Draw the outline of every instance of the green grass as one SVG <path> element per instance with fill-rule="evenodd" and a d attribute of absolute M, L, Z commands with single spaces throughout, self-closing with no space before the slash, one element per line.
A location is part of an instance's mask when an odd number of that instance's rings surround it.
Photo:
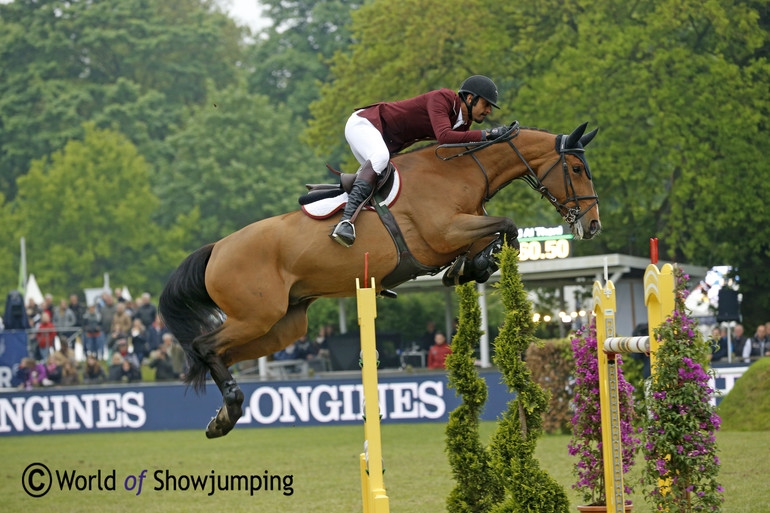
<path fill-rule="evenodd" d="M 237 429 L 221 440 L 206 440 L 202 430 L 190 431 L 25 436 L 0 438 L 0 494 L 3 512 L 105 512 L 140 511 L 144 513 L 177 511 L 190 512 L 352 512 L 362 512 L 358 458 L 363 442 L 363 426 Z M 444 450 L 444 424 L 385 424 L 383 428 L 383 449 L 386 469 L 385 480 L 392 512 L 400 513 L 444 512 L 446 498 L 453 485 Z M 770 437 L 767 432 L 728 432 L 717 435 L 722 463 L 721 482 L 726 489 L 725 513 L 750 513 L 770 511 L 770 497 L 767 493 L 767 477 L 770 473 Z M 151 477 L 145 480 L 142 494 L 138 497 L 122 488 L 126 476 L 139 474 L 145 468 L 151 476 L 158 468 L 176 474 L 210 475 L 212 468 L 218 474 L 294 474 L 293 495 L 285 496 L 280 492 L 256 492 L 252 498 L 245 492 L 217 492 L 211 497 L 202 492 L 154 491 L 155 482 Z M 52 491 L 43 498 L 34 499 L 25 495 L 21 486 L 21 476 L 24 469 L 32 462 L 43 462 L 53 470 L 75 469 L 83 473 L 116 470 L 117 491 L 73 492 Z M 566 488 L 573 506 L 580 503 L 579 497 L 570 489 L 573 458 L 566 453 L 567 436 L 546 436 L 540 440 L 537 455 L 543 467 Z M 650 509 L 638 491 L 633 497 L 636 513 L 649 513 Z M 481 430 L 485 441 L 492 433 L 495 423 L 484 423 Z M 636 466 L 632 478 L 638 480 L 640 465 Z"/>

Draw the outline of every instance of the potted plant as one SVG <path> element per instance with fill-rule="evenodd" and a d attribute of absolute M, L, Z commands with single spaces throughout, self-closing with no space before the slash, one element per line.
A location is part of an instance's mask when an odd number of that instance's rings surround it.
<path fill-rule="evenodd" d="M 688 276 L 675 267 L 676 289 L 675 312 L 655 332 L 660 345 L 657 354 L 657 363 L 654 376 L 650 381 L 646 403 L 648 414 L 643 419 L 645 443 L 642 451 L 645 459 L 642 480 L 648 501 L 654 505 L 656 511 L 667 511 L 671 513 L 689 513 L 699 511 L 717 512 L 721 510 L 723 488 L 717 481 L 719 466 L 715 436 L 721 421 L 710 401 L 713 391 L 709 386 L 709 374 L 704 370 L 710 350 L 709 344 L 697 329 L 697 322 L 690 318 L 684 304 Z"/>
<path fill-rule="evenodd" d="M 599 391 L 599 376 L 596 331 L 594 323 L 576 331 L 571 342 L 575 366 L 573 396 L 572 437 L 568 445 L 569 454 L 578 457 L 577 462 L 573 466 L 573 474 L 578 478 L 572 488 L 581 493 L 586 504 L 577 508 L 581 511 L 606 511 L 604 468 L 602 453 L 602 436 Z M 621 441 L 623 449 L 623 473 L 627 473 L 634 464 L 634 456 L 639 444 L 636 431 L 633 426 L 634 415 L 633 388 L 623 377 L 621 356 L 617 354 L 618 373 L 619 409 L 621 429 Z M 624 479 L 624 490 L 626 494 L 632 493 L 632 486 Z M 624 510 L 629 512 L 632 506 L 628 500 Z"/>

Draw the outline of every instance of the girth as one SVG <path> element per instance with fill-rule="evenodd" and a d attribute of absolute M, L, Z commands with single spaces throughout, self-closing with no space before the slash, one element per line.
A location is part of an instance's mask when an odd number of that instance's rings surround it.
<path fill-rule="evenodd" d="M 411 252 L 408 247 L 398 224 L 392 213 L 385 203 L 384 198 L 377 192 L 372 199 L 372 203 L 383 224 L 388 231 L 397 249 L 397 254 L 398 258 L 396 266 L 390 273 L 381 280 L 381 286 L 385 288 L 393 288 L 400 284 L 425 274 L 434 275 L 439 273 L 445 266 L 428 266 L 423 264 L 416 259 Z"/>

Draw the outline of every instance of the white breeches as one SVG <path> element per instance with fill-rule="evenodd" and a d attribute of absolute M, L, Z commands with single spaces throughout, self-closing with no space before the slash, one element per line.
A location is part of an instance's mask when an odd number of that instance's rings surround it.
<path fill-rule="evenodd" d="M 353 113 L 348 120 L 345 127 L 345 136 L 353 154 L 360 164 L 364 164 L 367 160 L 371 161 L 374 171 L 379 175 L 387 167 L 390 157 L 390 153 L 383 139 L 382 135 L 374 126 L 370 121 Z"/>

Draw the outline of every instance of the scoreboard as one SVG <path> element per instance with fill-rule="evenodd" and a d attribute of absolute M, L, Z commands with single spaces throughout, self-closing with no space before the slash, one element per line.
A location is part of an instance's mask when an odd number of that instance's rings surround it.
<path fill-rule="evenodd" d="M 519 228 L 520 253 L 519 258 L 520 261 L 529 261 L 563 259 L 569 257 L 571 253 L 571 242 L 573 235 L 565 230 L 565 226 L 555 226 L 551 227 L 537 227 Z"/>

